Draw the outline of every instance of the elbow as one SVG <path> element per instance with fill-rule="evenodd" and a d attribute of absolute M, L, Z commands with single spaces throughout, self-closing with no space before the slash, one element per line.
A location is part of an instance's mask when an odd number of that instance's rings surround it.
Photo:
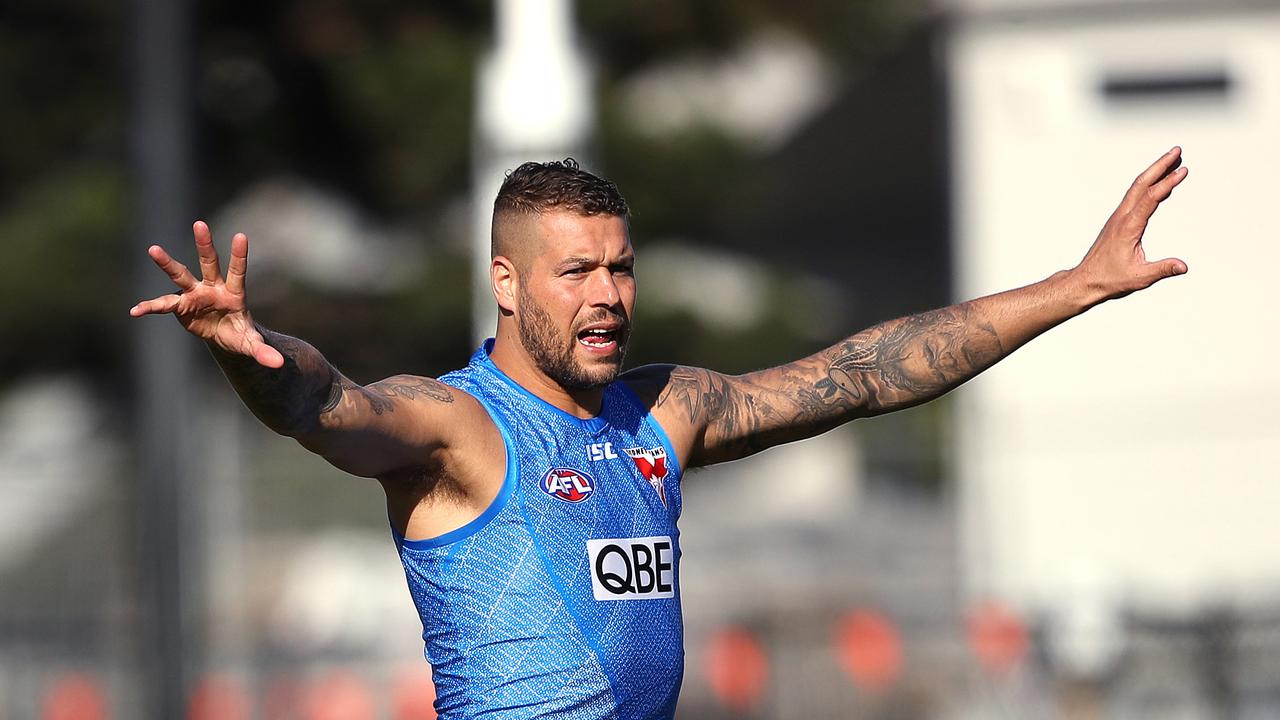
<path fill-rule="evenodd" d="M 367 395 L 367 391 L 342 377 L 335 372 L 330 383 L 325 389 L 326 396 L 319 402 L 309 407 L 314 408 L 303 418 L 299 418 L 298 431 L 304 434 L 320 434 L 345 431 L 352 429 L 353 424 L 352 420 L 357 414 L 353 405 L 353 394 Z"/>

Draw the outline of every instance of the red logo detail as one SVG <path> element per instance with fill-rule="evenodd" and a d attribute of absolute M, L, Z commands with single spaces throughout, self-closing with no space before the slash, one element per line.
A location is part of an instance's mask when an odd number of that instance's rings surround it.
<path fill-rule="evenodd" d="M 623 450 L 634 462 L 640 472 L 657 493 L 662 504 L 666 507 L 665 489 L 664 482 L 668 474 L 667 461 L 667 456 L 664 448 L 659 447 L 651 449 L 635 448 Z"/>
<path fill-rule="evenodd" d="M 570 468 L 555 468 L 545 474 L 540 484 L 541 489 L 546 493 L 561 500 L 571 503 L 579 503 L 585 500 L 593 494 L 595 487 L 595 481 L 585 473 Z"/>

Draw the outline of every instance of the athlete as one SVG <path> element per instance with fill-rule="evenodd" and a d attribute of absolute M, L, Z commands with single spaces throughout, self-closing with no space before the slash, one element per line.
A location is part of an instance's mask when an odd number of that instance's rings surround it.
<path fill-rule="evenodd" d="M 1148 262 L 1141 242 L 1150 216 L 1187 174 L 1176 146 L 1138 176 L 1080 263 L 1033 285 L 877 325 L 802 360 L 737 377 L 679 365 L 654 365 L 621 372 L 637 294 L 626 204 L 614 185 L 580 169 L 575 162 L 526 163 L 509 174 L 494 203 L 490 280 L 499 315 L 495 336 L 475 352 L 467 366 L 436 379 L 402 374 L 364 387 L 345 377 L 307 343 L 256 325 L 246 305 L 247 237 L 234 235 L 225 277 L 207 225 L 194 223 L 199 278 L 156 245 L 148 253 L 180 291 L 136 304 L 130 315 L 173 314 L 184 328 L 204 341 L 244 402 L 269 428 L 296 440 L 348 473 L 377 479 L 385 492 L 392 531 L 423 626 L 441 718 L 672 718 L 684 668 L 679 569 L 680 477 L 686 469 L 740 458 L 778 444 L 815 435 L 850 420 L 906 408 L 937 397 L 989 367 L 1035 336 L 1094 306 L 1188 271 L 1181 259 Z"/>

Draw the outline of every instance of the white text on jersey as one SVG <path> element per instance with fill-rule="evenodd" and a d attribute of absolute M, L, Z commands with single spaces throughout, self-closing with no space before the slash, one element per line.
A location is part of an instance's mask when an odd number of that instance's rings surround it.
<path fill-rule="evenodd" d="M 619 457 L 613 449 L 611 441 L 602 443 L 592 443 L 587 446 L 587 450 L 590 460 L 595 461 L 610 459 L 615 459 Z"/>

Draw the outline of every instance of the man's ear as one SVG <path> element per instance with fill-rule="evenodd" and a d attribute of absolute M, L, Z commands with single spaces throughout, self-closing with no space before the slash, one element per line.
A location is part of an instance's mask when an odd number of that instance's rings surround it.
<path fill-rule="evenodd" d="M 518 287 L 519 278 L 513 262 L 504 256 L 495 256 L 492 261 L 490 270 L 493 294 L 500 309 L 509 313 L 514 313 L 517 308 L 516 298 Z"/>

